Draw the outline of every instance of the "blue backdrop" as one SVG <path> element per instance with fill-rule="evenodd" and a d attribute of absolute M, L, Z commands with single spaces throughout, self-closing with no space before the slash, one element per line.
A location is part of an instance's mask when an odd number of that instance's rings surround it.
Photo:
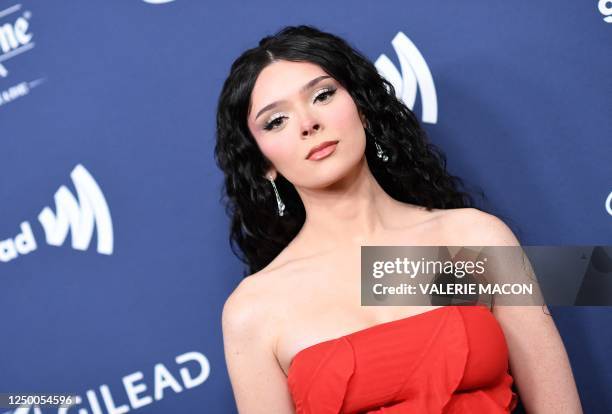
<path fill-rule="evenodd" d="M 228 248 L 228 220 L 219 201 L 222 178 L 213 161 L 216 101 L 233 59 L 264 36 L 290 24 L 311 24 L 345 38 L 378 65 L 423 122 L 433 142 L 447 153 L 450 171 L 464 178 L 469 185 L 482 188 L 489 199 L 483 208 L 506 219 L 523 244 L 612 244 L 612 53 L 612 1 L 518 3 L 514 2 L 368 1 L 279 3 L 270 1 L 209 3 L 180 0 L 162 3 L 140 1 L 0 1 L 0 392 L 68 392 L 80 395 L 81 403 L 69 413 L 232 413 L 235 407 L 223 355 L 220 315 L 224 301 L 242 277 L 243 267 Z M 612 308 L 552 308 L 553 315 L 567 347 L 586 414 L 612 412 L 612 362 Z M 57 412 L 57 408 L 31 409 L 16 412 Z"/>

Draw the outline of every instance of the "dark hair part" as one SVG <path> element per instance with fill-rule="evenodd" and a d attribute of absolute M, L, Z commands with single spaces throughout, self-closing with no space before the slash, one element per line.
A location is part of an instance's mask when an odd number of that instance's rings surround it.
<path fill-rule="evenodd" d="M 272 261 L 298 233 L 305 221 L 305 210 L 300 198 L 292 184 L 278 173 L 275 183 L 286 207 L 285 216 L 278 217 L 275 195 L 271 186 L 264 176 L 270 165 L 250 133 L 247 123 L 252 91 L 258 75 L 268 65 L 278 60 L 311 62 L 318 65 L 346 89 L 367 121 L 365 154 L 368 165 L 379 184 L 393 198 L 400 201 L 437 209 L 473 207 L 474 201 L 468 193 L 460 190 L 464 182 L 446 171 L 446 156 L 429 141 L 413 112 L 396 97 L 394 87 L 379 74 L 376 68 L 367 58 L 341 38 L 310 26 L 302 25 L 285 27 L 272 36 L 263 37 L 257 47 L 247 50 L 232 64 L 230 73 L 223 86 L 218 103 L 215 157 L 217 164 L 225 175 L 224 190 L 226 213 L 231 217 L 230 244 L 232 250 L 248 267 L 251 274 L 260 270 Z M 373 136 L 389 157 L 386 163 L 377 158 Z"/>

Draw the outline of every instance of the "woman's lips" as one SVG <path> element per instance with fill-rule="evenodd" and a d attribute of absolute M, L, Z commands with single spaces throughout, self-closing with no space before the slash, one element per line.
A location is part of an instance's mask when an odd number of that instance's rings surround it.
<path fill-rule="evenodd" d="M 324 158 L 328 156 L 334 152 L 336 148 L 338 141 L 332 141 L 324 143 L 320 146 L 323 147 L 313 152 L 306 158 L 309 160 L 319 160 Z"/>

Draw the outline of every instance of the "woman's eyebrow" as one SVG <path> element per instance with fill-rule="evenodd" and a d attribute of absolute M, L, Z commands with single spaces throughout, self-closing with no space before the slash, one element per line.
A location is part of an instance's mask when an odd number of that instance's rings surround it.
<path fill-rule="evenodd" d="M 325 79 L 332 77 L 328 75 L 322 75 L 313 79 L 307 83 L 300 89 L 300 93 L 303 93 L 309 89 L 313 87 L 319 82 Z M 285 100 L 279 100 L 267 105 L 260 110 L 257 114 L 255 118 L 256 119 L 263 113 L 273 108 Z"/>

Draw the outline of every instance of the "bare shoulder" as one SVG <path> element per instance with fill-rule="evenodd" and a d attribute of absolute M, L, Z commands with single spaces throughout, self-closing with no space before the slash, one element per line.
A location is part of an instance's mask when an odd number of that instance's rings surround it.
<path fill-rule="evenodd" d="M 275 300 L 276 292 L 272 275 L 260 272 L 244 278 L 224 303 L 222 315 L 222 323 L 225 359 L 237 406 L 238 412 L 259 413 L 273 412 L 287 414 L 294 411 L 285 376 L 274 353 L 278 325 L 277 319 L 283 312 L 278 312 L 279 302 Z"/>
<path fill-rule="evenodd" d="M 263 272 L 258 272 L 243 279 L 226 300 L 222 312 L 222 323 L 224 335 L 232 335 L 241 333 L 248 336 L 248 332 L 259 332 L 260 336 L 270 330 L 271 326 L 270 322 L 276 312 L 274 311 L 278 306 L 274 299 L 279 297 L 278 294 L 279 285 L 273 281 L 277 280 L 273 273 Z"/>
<path fill-rule="evenodd" d="M 496 216 L 482 211 L 475 208 L 459 208 L 457 209 L 439 210 L 437 217 L 440 228 L 451 240 L 460 242 L 455 245 L 490 246 L 516 246 L 520 244 L 513 232 L 505 222 Z"/>
<path fill-rule="evenodd" d="M 258 284 L 249 276 L 242 280 L 225 301 L 222 313 L 222 322 L 224 331 L 230 330 L 239 330 L 252 323 L 253 315 L 256 311 L 257 306 L 253 306 L 258 299 L 257 288 Z"/>
<path fill-rule="evenodd" d="M 527 412 L 561 412 L 582 413 L 579 397 L 565 348 L 554 322 L 546 306 L 514 306 L 494 305 L 493 314 L 501 326 L 508 346 L 511 370 L 520 395 Z M 444 210 L 438 217 L 439 230 L 456 246 L 520 246 L 519 242 L 511 230 L 504 221 L 494 215 L 472 208 Z M 509 261 L 504 261 L 504 270 L 511 270 Z M 523 270 L 517 269 L 516 275 Z"/>

